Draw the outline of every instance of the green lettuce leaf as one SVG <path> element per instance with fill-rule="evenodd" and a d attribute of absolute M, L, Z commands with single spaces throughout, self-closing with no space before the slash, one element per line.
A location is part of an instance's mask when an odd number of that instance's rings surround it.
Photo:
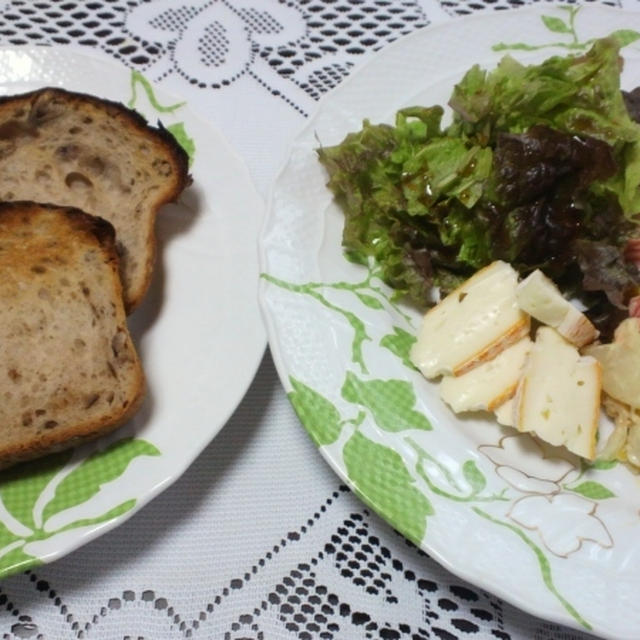
<path fill-rule="evenodd" d="M 454 113 L 452 124 L 443 129 L 441 106 L 405 108 L 397 113 L 394 125 L 365 123 L 360 131 L 351 133 L 339 145 L 319 148 L 318 155 L 328 174 L 328 185 L 345 214 L 343 245 L 348 258 L 363 263 L 373 260 L 379 265 L 383 278 L 402 295 L 425 307 L 433 285 L 446 294 L 479 268 L 497 259 L 509 261 L 523 274 L 540 267 L 568 293 L 582 295 L 604 323 L 608 322 L 602 300 L 621 300 L 624 305 L 631 292 L 640 290 L 638 269 L 620 269 L 625 241 L 637 234 L 637 216 L 640 212 L 640 124 L 632 118 L 637 92 L 623 94 L 620 88 L 620 39 L 613 37 L 595 41 L 590 51 L 578 56 L 552 57 L 538 65 L 525 66 L 507 55 L 490 73 L 474 65 L 454 89 L 449 103 Z M 617 253 L 615 270 L 610 259 L 587 267 L 579 241 L 602 243 Z M 593 287 L 586 292 L 581 289 L 584 278 Z"/>
<path fill-rule="evenodd" d="M 640 126 L 630 116 L 620 85 L 620 41 L 615 38 L 604 38 L 596 41 L 588 52 L 580 56 L 551 57 L 539 65 L 524 66 L 507 55 L 491 73 L 485 72 L 476 67 L 472 68 L 455 88 L 449 104 L 454 111 L 454 123 L 449 133 L 477 139 L 482 144 L 492 144 L 500 132 L 521 133 L 536 125 L 544 125 L 564 133 L 593 137 L 612 146 L 620 171 L 606 183 L 607 188 L 617 195 L 625 215 L 630 216 L 640 212 Z"/>

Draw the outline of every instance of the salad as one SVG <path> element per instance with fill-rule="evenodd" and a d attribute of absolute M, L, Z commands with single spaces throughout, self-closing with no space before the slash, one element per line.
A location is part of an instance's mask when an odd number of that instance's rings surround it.
<path fill-rule="evenodd" d="M 492 72 L 474 65 L 454 88 L 449 101 L 453 120 L 445 127 L 443 106 L 402 108 L 396 115 L 394 125 L 364 122 L 361 131 L 350 133 L 339 145 L 316 150 L 329 176 L 328 185 L 346 216 L 342 242 L 348 258 L 362 263 L 375 259 L 385 280 L 402 296 L 423 308 L 432 306 L 434 287 L 444 304 L 453 290 L 461 301 L 475 273 L 506 264 L 516 272 L 511 276 L 501 267 L 514 293 L 518 278 L 547 278 L 557 285 L 565 298 L 578 301 L 586 317 L 580 324 L 591 327 L 601 344 L 586 346 L 578 342 L 566 356 L 569 368 L 575 363 L 593 368 L 593 395 L 598 398 L 603 390 L 603 406 L 616 424 L 599 455 L 640 464 L 640 323 L 640 151 L 640 88 L 624 93 L 620 85 L 620 43 L 613 37 L 597 40 L 583 56 L 552 57 L 537 65 L 524 65 L 506 55 Z M 522 364 L 509 354 L 514 379 L 526 378 L 525 358 L 542 346 L 520 344 Z M 541 333 L 554 350 L 565 349 L 551 328 Z M 504 387 L 515 390 L 517 381 Z"/>
<path fill-rule="evenodd" d="M 449 126 L 443 126 L 443 106 L 409 107 L 397 112 L 394 125 L 364 122 L 361 130 L 350 134 L 337 146 L 320 148 L 317 155 L 329 174 L 328 184 L 345 214 L 343 244 L 349 259 L 364 262 L 374 257 L 388 283 L 419 306 L 427 306 L 434 286 L 446 295 L 479 269 L 498 259 L 509 263 L 523 276 L 539 268 L 568 295 L 579 299 L 603 338 L 609 338 L 640 291 L 640 272 L 637 265 L 638 249 L 640 200 L 640 91 L 625 94 L 620 87 L 621 58 L 616 38 L 597 39 L 589 51 L 580 56 L 552 57 L 540 64 L 526 66 L 507 55 L 490 73 L 474 65 L 454 88 L 449 103 L 454 116 Z"/>

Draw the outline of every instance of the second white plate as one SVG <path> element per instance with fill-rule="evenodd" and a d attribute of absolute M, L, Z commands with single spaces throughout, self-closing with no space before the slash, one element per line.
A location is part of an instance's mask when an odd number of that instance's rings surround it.
<path fill-rule="evenodd" d="M 421 30 L 384 49 L 328 97 L 294 143 L 288 160 L 275 185 L 261 242 L 262 302 L 270 343 L 281 379 L 303 424 L 327 461 L 358 495 L 403 534 L 457 574 L 536 615 L 613 638 L 635 638 L 640 627 L 640 610 L 634 603 L 639 589 L 640 487 L 637 479 L 623 466 L 576 468 L 569 459 L 544 449 L 530 437 L 505 430 L 491 420 L 456 418 L 439 399 L 436 386 L 425 381 L 407 362 L 407 350 L 421 320 L 416 313 L 392 302 L 391 293 L 369 270 L 346 261 L 341 252 L 342 216 L 325 185 L 327 177 L 317 159 L 315 147 L 339 143 L 348 132 L 359 130 L 363 119 L 391 122 L 396 109 L 412 104 L 445 104 L 456 81 L 474 62 L 491 69 L 506 52 L 526 62 L 584 49 L 590 40 L 620 29 L 627 39 L 623 84 L 627 89 L 640 84 L 640 34 L 630 30 L 640 24 L 640 15 L 592 6 L 544 6 L 480 15 Z"/>

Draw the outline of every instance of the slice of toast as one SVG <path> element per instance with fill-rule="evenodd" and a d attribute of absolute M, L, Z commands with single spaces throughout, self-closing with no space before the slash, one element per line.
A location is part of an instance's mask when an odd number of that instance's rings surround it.
<path fill-rule="evenodd" d="M 143 371 L 127 328 L 113 228 L 107 221 L 75 209 L 25 202 L 0 203 L 0 467 L 66 448 L 109 432 L 132 416 L 141 404 L 144 392 Z"/>
<path fill-rule="evenodd" d="M 154 221 L 157 211 L 163 204 L 175 200 L 190 181 L 187 155 L 167 130 L 150 128 L 143 117 L 120 104 L 91 96 L 53 88 L 47 88 L 28 93 L 0 98 L 0 201 L 27 200 L 76 207 L 110 221 L 115 226 L 126 309 L 130 312 L 139 304 L 149 284 L 155 255 Z"/>

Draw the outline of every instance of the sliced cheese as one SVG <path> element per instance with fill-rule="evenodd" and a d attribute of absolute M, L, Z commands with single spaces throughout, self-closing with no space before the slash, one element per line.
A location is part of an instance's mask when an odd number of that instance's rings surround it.
<path fill-rule="evenodd" d="M 555 446 L 564 446 L 570 451 L 589 460 L 595 456 L 596 434 L 600 412 L 601 371 L 599 362 L 590 356 L 580 356 L 578 350 L 550 327 L 539 327 L 516 396 L 515 425 L 520 431 L 534 433 L 543 440 Z"/>
<path fill-rule="evenodd" d="M 516 271 L 505 262 L 497 261 L 479 271 L 434 307 L 426 313 L 416 342 L 411 349 L 411 359 L 427 379 L 443 374 L 460 375 L 495 356 L 505 348 L 528 334 L 530 323 L 530 317 L 520 309 L 515 298 L 515 291 L 518 277 Z"/>
<path fill-rule="evenodd" d="M 520 308 L 542 323 L 554 328 L 565 338 L 570 342 L 580 347 L 594 341 L 600 334 L 586 316 L 577 308 L 564 298 L 554 283 L 539 270 L 535 270 L 525 279 L 519 283 L 516 289 L 516 298 Z"/>
<path fill-rule="evenodd" d="M 531 345 L 530 337 L 526 337 L 505 349 L 494 358 L 457 377 L 451 376 L 443 377 L 440 387 L 441 398 L 457 413 L 465 411 L 485 410 L 492 411 L 515 394 Z"/>
<path fill-rule="evenodd" d="M 602 387 L 606 393 L 621 402 L 640 409 L 640 320 L 636 318 L 627 318 L 620 323 L 615 332 L 613 342 L 609 344 L 593 345 L 586 348 L 584 353 L 595 358 L 600 362 L 602 369 Z"/>
<path fill-rule="evenodd" d="M 515 397 L 511 397 L 500 405 L 494 409 L 494 414 L 498 423 L 504 426 L 514 427 L 515 423 L 515 419 L 514 417 L 516 404 L 515 401 Z"/>

